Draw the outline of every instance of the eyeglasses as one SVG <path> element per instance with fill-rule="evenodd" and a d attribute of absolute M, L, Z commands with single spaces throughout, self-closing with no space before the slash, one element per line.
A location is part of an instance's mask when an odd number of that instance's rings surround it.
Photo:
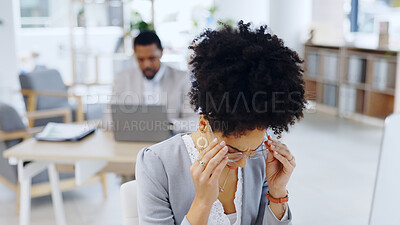
<path fill-rule="evenodd" d="M 239 150 L 234 150 L 239 152 L 229 153 L 227 153 L 228 161 L 229 162 L 235 162 L 241 160 L 245 155 L 249 159 L 266 158 L 268 151 L 269 151 L 266 146 L 264 142 L 268 140 L 268 134 L 266 133 L 262 142 L 259 147 L 258 147 L 254 150 L 249 151 L 249 153 L 242 152 Z M 214 134 L 210 125 L 210 129 L 213 136 L 213 138 L 215 138 Z"/>

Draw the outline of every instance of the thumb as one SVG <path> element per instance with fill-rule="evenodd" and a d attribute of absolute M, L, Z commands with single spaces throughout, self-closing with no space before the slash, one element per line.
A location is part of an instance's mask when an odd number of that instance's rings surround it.
<path fill-rule="evenodd" d="M 266 163 L 269 163 L 273 161 L 274 159 L 273 153 L 270 149 L 267 154 L 266 161 Z M 269 146 L 268 141 L 266 141 L 264 142 L 265 146 Z M 269 136 L 268 138 L 270 139 Z"/>
<path fill-rule="evenodd" d="M 269 163 L 273 161 L 274 159 L 273 153 L 270 149 L 267 154 L 266 161 L 266 163 Z M 268 136 L 268 140 L 264 142 L 265 146 L 269 146 L 268 142 L 270 139 L 271 141 L 270 136 Z"/>
<path fill-rule="evenodd" d="M 271 169 L 272 168 L 268 165 L 272 165 L 270 164 L 274 161 L 274 157 L 272 152 L 268 152 L 267 154 L 266 161 L 266 173 L 268 177 L 269 171 L 270 173 L 269 168 Z M 274 170 L 273 168 L 272 171 Z"/>
<path fill-rule="evenodd" d="M 273 153 L 272 152 L 268 152 L 267 154 L 266 161 L 267 164 L 272 162 L 274 159 Z"/>

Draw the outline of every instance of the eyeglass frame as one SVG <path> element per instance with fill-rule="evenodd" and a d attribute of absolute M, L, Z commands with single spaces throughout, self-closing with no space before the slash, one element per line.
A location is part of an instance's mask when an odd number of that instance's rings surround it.
<path fill-rule="evenodd" d="M 264 141 L 268 141 L 268 133 L 266 132 L 262 143 L 254 150 L 250 150 L 253 153 L 250 153 L 250 154 L 235 148 L 236 147 L 229 146 L 230 148 L 234 148 L 232 149 L 238 152 L 229 153 L 228 151 L 227 155 L 241 155 L 241 157 L 234 161 L 228 158 L 228 162 L 236 162 L 240 160 L 245 156 L 247 156 L 248 159 L 256 159 L 262 157 L 266 158 L 266 153 L 270 151 L 269 150 L 266 146 Z M 216 138 L 214 134 L 210 124 L 209 123 L 211 133 L 212 133 L 213 138 Z M 260 155 L 259 154 L 256 158 L 255 155 L 258 153 L 264 153 Z M 259 150 L 257 150 L 261 148 L 263 149 Z M 263 147 L 264 145 L 264 149 Z"/>

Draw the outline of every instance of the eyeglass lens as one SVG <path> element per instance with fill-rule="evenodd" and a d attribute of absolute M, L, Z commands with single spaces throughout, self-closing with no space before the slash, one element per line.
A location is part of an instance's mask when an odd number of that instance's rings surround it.
<path fill-rule="evenodd" d="M 229 153 L 227 154 L 228 160 L 228 162 L 234 162 L 238 161 L 243 158 L 244 155 L 247 155 L 249 159 L 256 159 L 262 157 L 266 157 L 268 150 L 263 142 L 257 149 L 248 154 L 245 154 L 241 152 Z M 264 141 L 268 140 L 268 133 L 266 133 L 264 139 Z M 210 128 L 213 138 L 215 138 L 214 134 L 212 130 L 211 125 Z"/>

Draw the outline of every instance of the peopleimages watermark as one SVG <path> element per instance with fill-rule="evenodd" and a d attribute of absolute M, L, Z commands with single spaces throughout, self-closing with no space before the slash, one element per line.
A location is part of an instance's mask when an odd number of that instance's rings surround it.
<path fill-rule="evenodd" d="M 218 101 L 216 101 L 216 97 L 211 92 L 207 92 L 205 97 L 206 99 L 206 111 L 211 111 L 221 113 L 235 113 L 240 107 L 240 111 L 250 113 L 250 112 L 263 113 L 295 113 L 299 112 L 303 110 L 302 103 L 297 100 L 301 94 L 300 92 L 271 92 L 259 91 L 252 94 L 251 98 L 245 96 L 245 92 L 239 92 L 234 96 L 229 92 L 225 92 L 221 95 L 218 96 Z"/>
<path fill-rule="evenodd" d="M 234 113 L 240 110 L 240 112 L 271 113 L 297 113 L 303 109 L 303 103 L 298 101 L 302 93 L 296 91 L 290 92 L 280 91 L 274 92 L 260 91 L 251 94 L 244 92 L 239 92 L 235 94 L 228 92 L 221 94 L 217 94 L 214 92 L 208 92 L 205 94 L 206 106 L 202 111 L 207 112 L 211 111 L 217 113 L 227 114 Z M 100 103 L 109 105 L 114 104 L 119 105 L 121 111 L 125 113 L 134 113 L 136 112 L 147 113 L 148 109 L 146 106 L 146 98 L 150 98 L 149 96 L 143 97 L 136 93 L 132 92 L 122 92 L 117 95 L 107 95 L 99 96 L 93 95 L 85 96 L 84 101 L 85 102 L 84 109 L 86 111 L 90 110 L 90 105 Z M 188 94 L 183 95 L 178 99 L 169 99 L 168 92 L 162 92 L 160 95 L 154 98 L 159 100 L 154 105 L 164 105 L 163 112 L 172 115 L 179 115 L 183 113 L 193 113 L 193 111 Z M 104 107 L 103 114 L 110 114 L 114 113 L 110 107 Z M 306 107 L 308 113 L 315 113 L 314 107 Z M 307 99 L 316 100 L 310 97 L 310 93 L 306 94 Z M 175 104 L 178 100 L 181 104 Z"/>
<path fill-rule="evenodd" d="M 199 121 L 190 104 L 190 99 L 188 95 L 182 96 L 179 100 L 168 99 L 168 93 L 164 91 L 162 101 L 159 105 L 164 105 L 163 112 L 167 114 L 168 121 L 159 121 L 155 118 L 151 118 L 140 120 L 130 120 L 112 121 L 111 114 L 116 113 L 111 110 L 119 109 L 123 114 L 145 113 L 151 113 L 149 107 L 141 101 L 138 95 L 134 93 L 125 92 L 119 96 L 108 96 L 111 100 L 107 103 L 108 105 L 103 112 L 103 117 L 101 121 L 97 121 L 98 127 L 108 130 L 115 130 L 131 132 L 150 131 L 159 131 L 174 130 L 175 132 L 192 131 L 197 130 Z M 214 113 L 218 115 L 228 115 L 238 113 L 257 113 L 269 115 L 274 114 L 283 114 L 287 113 L 291 114 L 300 113 L 303 109 L 308 113 L 314 113 L 316 108 L 315 105 L 307 103 L 304 107 L 302 92 L 271 92 L 262 91 L 254 93 L 238 92 L 235 94 L 228 92 L 217 94 L 214 92 L 208 92 L 205 96 L 205 109 L 200 106 L 199 111 L 202 113 Z M 217 130 L 225 130 L 229 128 L 229 118 L 224 118 L 218 117 L 213 120 L 211 114 L 211 118 L 213 121 L 213 126 Z M 201 99 L 197 99 L 201 105 L 204 104 Z M 116 107 L 108 107 L 113 104 L 118 106 Z M 182 104 L 173 104 L 178 101 Z M 133 101 L 134 97 L 138 102 Z M 92 96 L 91 100 L 96 99 Z"/>

